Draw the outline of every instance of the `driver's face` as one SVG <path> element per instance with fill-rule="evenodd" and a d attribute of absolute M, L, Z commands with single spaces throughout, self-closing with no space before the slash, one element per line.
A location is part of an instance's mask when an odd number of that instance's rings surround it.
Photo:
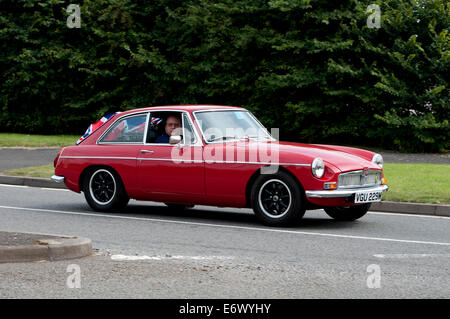
<path fill-rule="evenodd" d="M 174 130 L 181 127 L 181 120 L 174 116 L 169 116 L 167 119 L 165 126 L 165 131 L 167 135 L 171 136 Z"/>

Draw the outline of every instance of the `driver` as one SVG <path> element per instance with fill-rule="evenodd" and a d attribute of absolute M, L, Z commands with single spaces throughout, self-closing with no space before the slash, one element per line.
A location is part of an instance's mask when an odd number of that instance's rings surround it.
<path fill-rule="evenodd" d="M 158 137 L 155 141 L 155 143 L 169 143 L 169 136 L 174 135 L 180 130 L 176 130 L 177 128 L 181 128 L 181 121 L 180 117 L 174 115 L 170 115 L 167 119 L 165 125 L 165 130 L 162 135 Z"/>

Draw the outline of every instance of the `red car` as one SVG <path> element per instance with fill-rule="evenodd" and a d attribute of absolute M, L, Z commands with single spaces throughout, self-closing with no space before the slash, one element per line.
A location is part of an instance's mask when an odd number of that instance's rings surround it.
<path fill-rule="evenodd" d="M 300 219 L 306 210 L 323 208 L 328 215 L 338 220 L 356 220 L 367 212 L 372 202 L 381 201 L 382 193 L 388 190 L 383 174 L 383 160 L 381 155 L 368 151 L 350 147 L 280 142 L 270 134 L 250 112 L 239 107 L 202 105 L 150 107 L 117 113 L 91 127 L 77 145 L 63 148 L 54 160 L 55 174 L 51 179 L 64 183 L 71 191 L 83 192 L 90 207 L 97 211 L 111 211 L 125 206 L 131 197 L 137 200 L 157 201 L 178 208 L 200 205 L 227 207 L 251 207 L 262 222 L 269 225 L 284 225 Z"/>

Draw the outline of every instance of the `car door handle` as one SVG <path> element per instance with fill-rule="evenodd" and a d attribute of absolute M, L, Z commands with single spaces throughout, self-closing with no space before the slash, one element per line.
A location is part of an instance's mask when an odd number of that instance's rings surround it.
<path fill-rule="evenodd" d="M 148 153 L 153 154 L 154 152 L 155 151 L 147 150 L 142 150 L 139 152 L 144 153 Z"/>

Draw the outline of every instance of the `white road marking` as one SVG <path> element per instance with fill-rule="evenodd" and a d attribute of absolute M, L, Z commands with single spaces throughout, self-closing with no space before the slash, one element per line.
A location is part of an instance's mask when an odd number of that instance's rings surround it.
<path fill-rule="evenodd" d="M 233 229 L 279 233 L 316 236 L 351 239 L 356 239 L 380 241 L 414 244 L 450 246 L 450 243 L 444 242 L 437 242 L 414 240 L 410 240 L 390 238 L 359 236 L 341 234 L 321 233 L 316 232 L 294 231 L 283 229 L 253 227 L 229 225 L 206 223 L 182 221 L 170 220 L 166 219 L 144 218 L 124 216 L 100 214 L 54 210 L 34 208 L 4 206 L 0 206 L 3 209 L 20 210 L 38 212 L 59 213 L 57 214 L 77 215 L 110 218 L 145 221 L 164 223 L 169 223 L 183 225 L 210 227 Z"/>
<path fill-rule="evenodd" d="M 436 257 L 443 258 L 450 258 L 450 254 L 375 254 L 374 257 L 379 258 L 396 258 L 400 259 L 411 258 L 432 258 Z"/>
<path fill-rule="evenodd" d="M 172 259 L 181 260 L 212 260 L 216 259 L 223 260 L 232 259 L 235 257 L 229 256 L 183 256 L 179 255 L 171 256 L 147 256 L 145 255 L 139 256 L 125 255 L 117 254 L 111 256 L 111 260 L 118 261 L 130 261 L 153 260 L 168 260 Z"/>

